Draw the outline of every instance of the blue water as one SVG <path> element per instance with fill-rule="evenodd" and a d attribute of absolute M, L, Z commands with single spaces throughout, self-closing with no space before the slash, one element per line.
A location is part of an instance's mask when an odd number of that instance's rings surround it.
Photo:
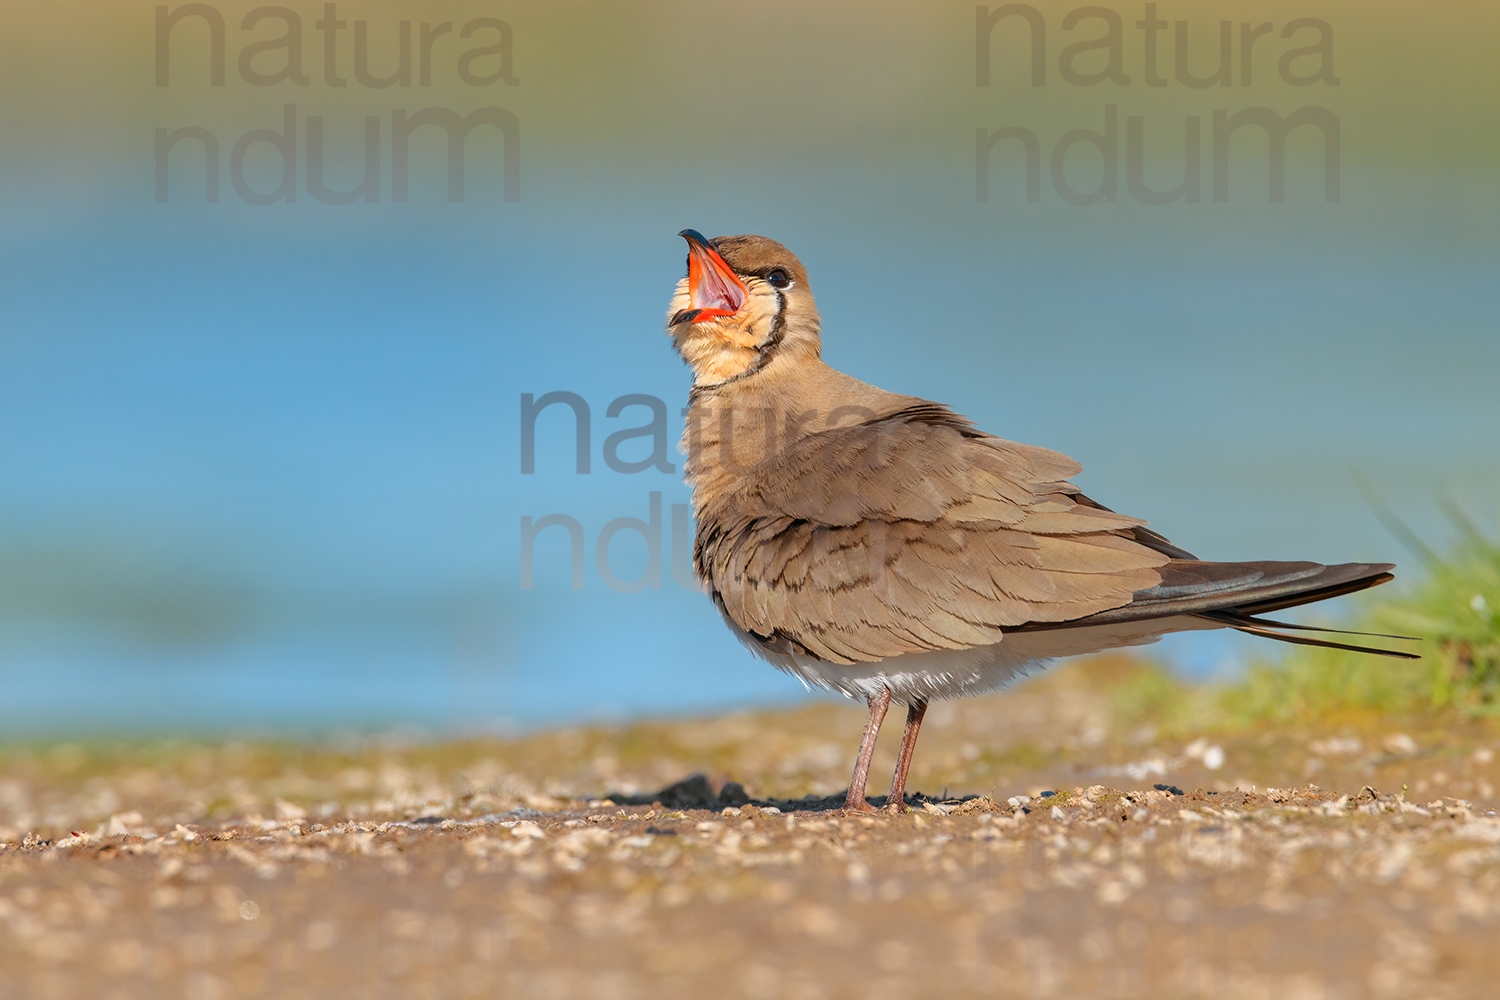
<path fill-rule="evenodd" d="M 1361 476 L 1420 533 L 1441 544 L 1449 498 L 1492 526 L 1500 492 L 1500 339 L 1494 326 L 1494 249 L 1457 236 L 1441 210 L 1396 220 L 1378 208 L 1397 180 L 1349 176 L 1341 205 L 1197 205 L 1177 213 L 1106 205 L 1092 216 L 1070 206 L 974 205 L 971 174 L 933 158 L 802 166 L 758 187 L 733 174 L 695 182 L 691 160 L 626 185 L 607 165 L 550 164 L 545 148 L 529 159 L 522 202 L 351 207 L 154 204 L 135 193 L 90 208 L 32 207 L 0 244 L 0 734 L 300 731 L 416 725 L 435 732 L 491 730 L 789 702 L 805 696 L 796 682 L 755 661 L 728 636 L 706 598 L 673 582 L 668 537 L 662 588 L 619 594 L 600 580 L 594 547 L 605 522 L 687 502 L 675 472 L 614 473 L 603 463 L 602 439 L 640 416 L 605 417 L 611 399 L 641 392 L 668 402 L 674 449 L 689 379 L 660 332 L 666 300 L 684 264 L 677 229 L 766 232 L 803 254 L 824 314 L 827 359 L 873 383 L 946 401 L 992 432 L 1065 450 L 1086 465 L 1081 484 L 1102 502 L 1140 517 L 1207 558 L 1412 559 L 1381 525 L 1355 483 Z M 539 421 L 536 473 L 520 473 L 520 396 L 575 391 L 593 408 L 592 472 L 574 472 L 572 427 L 559 407 Z M 520 524 L 551 514 L 573 516 L 585 532 L 585 586 L 574 591 L 563 529 L 540 536 L 533 590 L 521 589 Z M 1234 670 L 1253 648 L 1220 635 L 1164 641 L 1158 653 L 1194 677 Z M 624 532 L 611 549 L 613 573 L 629 580 L 646 571 L 644 541 Z"/>

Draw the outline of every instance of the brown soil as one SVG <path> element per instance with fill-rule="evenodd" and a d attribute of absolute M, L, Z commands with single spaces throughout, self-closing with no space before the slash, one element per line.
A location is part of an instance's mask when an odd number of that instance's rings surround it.
<path fill-rule="evenodd" d="M 839 796 L 863 717 L 857 709 L 825 705 L 775 713 L 427 746 L 151 745 L 14 749 L 0 756 L 0 998 L 479 997 L 1280 997 L 1490 997 L 1500 972 L 1500 827 L 1495 730 L 1474 724 L 1398 730 L 1368 719 L 1325 731 L 1160 734 L 1122 723 L 1096 668 L 1073 669 L 1001 697 L 933 707 L 912 781 L 929 792 L 904 816 L 847 817 L 803 796 Z"/>

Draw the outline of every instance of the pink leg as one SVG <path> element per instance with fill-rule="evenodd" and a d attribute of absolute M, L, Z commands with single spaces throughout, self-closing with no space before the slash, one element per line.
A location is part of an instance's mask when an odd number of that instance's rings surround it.
<path fill-rule="evenodd" d="M 906 812 L 904 800 L 906 780 L 920 729 L 927 707 L 926 700 L 914 700 L 909 707 L 903 740 L 887 801 L 887 810 L 897 813 Z"/>
<path fill-rule="evenodd" d="M 869 714 L 847 797 L 845 810 L 868 812 L 877 811 L 865 800 L 870 766 L 878 734 L 891 700 L 891 690 L 882 686 L 881 693 L 869 697 Z"/>

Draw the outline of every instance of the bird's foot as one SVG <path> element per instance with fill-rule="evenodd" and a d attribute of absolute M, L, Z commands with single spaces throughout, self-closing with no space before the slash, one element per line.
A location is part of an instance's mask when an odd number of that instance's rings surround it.
<path fill-rule="evenodd" d="M 847 800 L 841 812 L 847 815 L 864 815 L 877 814 L 880 810 L 861 797 L 856 799 L 852 797 Z"/>

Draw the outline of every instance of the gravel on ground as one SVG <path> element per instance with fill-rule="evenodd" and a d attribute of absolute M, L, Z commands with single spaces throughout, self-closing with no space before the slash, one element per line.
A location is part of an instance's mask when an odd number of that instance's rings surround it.
<path fill-rule="evenodd" d="M 1500 970 L 1500 832 L 1494 726 L 1354 720 L 1314 731 L 1157 732 L 1120 721 L 1096 667 L 1084 667 L 994 698 L 934 707 L 913 774 L 917 794 L 905 815 L 847 816 L 835 806 L 863 713 L 837 706 L 445 743 L 69 744 L 0 750 L 0 998 L 592 997 L 1027 997 L 1492 997 Z"/>

